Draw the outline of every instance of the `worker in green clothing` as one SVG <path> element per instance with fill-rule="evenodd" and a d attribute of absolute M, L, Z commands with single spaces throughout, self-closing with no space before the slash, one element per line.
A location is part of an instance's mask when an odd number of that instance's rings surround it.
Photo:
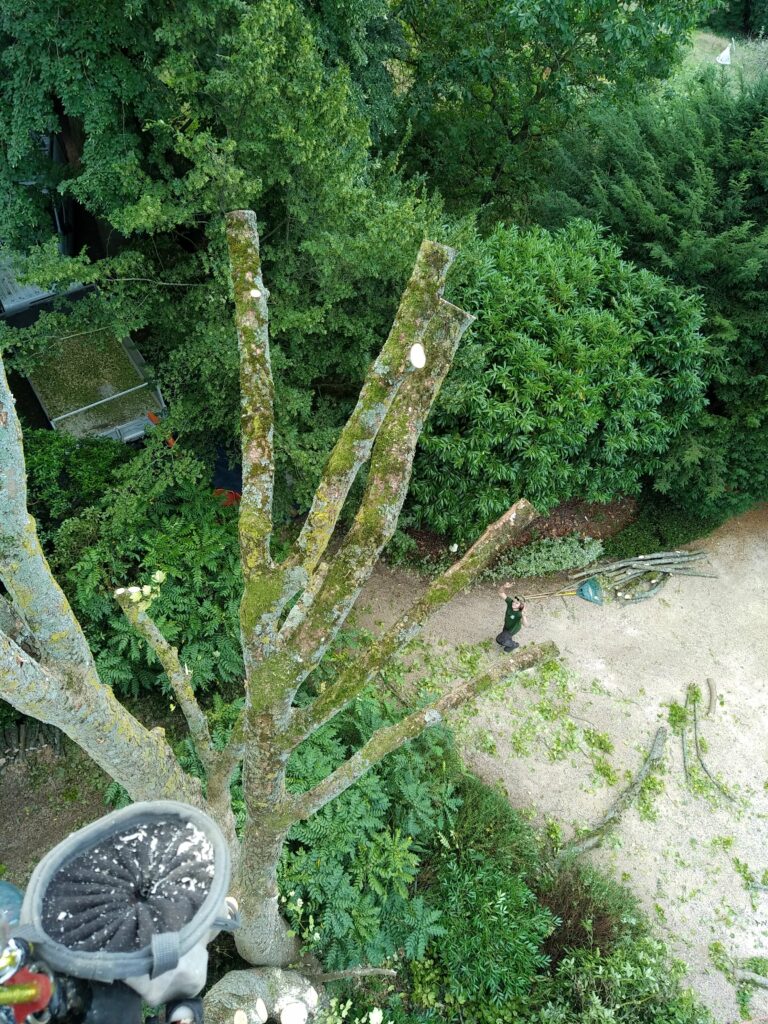
<path fill-rule="evenodd" d="M 509 592 L 513 584 L 506 582 L 498 592 L 500 597 L 505 601 L 506 609 L 503 631 L 496 637 L 496 642 L 502 647 L 505 653 L 510 653 L 520 645 L 513 639 L 523 625 L 527 626 L 528 622 L 525 613 L 525 602 L 523 598 L 518 596 L 510 597 Z"/>

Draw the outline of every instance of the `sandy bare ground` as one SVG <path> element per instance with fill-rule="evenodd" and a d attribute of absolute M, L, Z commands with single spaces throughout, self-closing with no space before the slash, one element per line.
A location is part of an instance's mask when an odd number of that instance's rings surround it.
<path fill-rule="evenodd" d="M 514 756 L 508 739 L 516 727 L 520 693 L 480 700 L 472 729 L 463 728 L 466 759 L 484 779 L 503 784 L 514 806 L 535 810 L 539 823 L 555 819 L 569 836 L 574 828 L 598 821 L 642 761 L 658 726 L 667 722 L 671 702 L 684 703 L 686 686 L 715 679 L 719 700 L 713 716 L 700 721 L 707 766 L 738 798 L 732 803 L 712 789 L 694 794 L 684 780 L 680 739 L 670 732 L 666 752 L 663 789 L 652 804 L 653 821 L 631 809 L 625 816 L 612 842 L 588 856 L 631 886 L 671 947 L 688 964 L 690 983 L 722 1023 L 739 1019 L 734 989 L 712 962 L 710 945 L 719 941 L 733 957 L 768 956 L 768 889 L 750 889 L 750 880 L 768 884 L 768 507 L 764 506 L 732 521 L 695 546 L 707 549 L 716 579 L 673 579 L 657 598 L 632 606 L 596 606 L 575 598 L 552 598 L 529 603 L 530 626 L 522 640 L 555 640 L 574 677 L 573 714 L 611 737 L 614 747 L 610 760 L 621 776 L 615 786 L 596 784 L 591 764 L 580 755 L 552 763 L 544 746 L 525 757 Z M 502 606 L 492 586 L 479 586 L 435 614 L 426 631 L 427 639 L 441 644 L 478 643 L 501 629 Z M 380 569 L 361 598 L 362 620 L 371 625 L 390 621 L 425 585 L 419 577 L 395 570 Z M 753 1017 L 768 1015 L 768 991 L 754 992 Z M 479 728 L 493 742 L 476 743 Z"/>

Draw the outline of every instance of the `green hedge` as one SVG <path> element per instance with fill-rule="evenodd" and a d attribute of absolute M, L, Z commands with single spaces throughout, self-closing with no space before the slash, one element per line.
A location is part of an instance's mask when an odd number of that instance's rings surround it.
<path fill-rule="evenodd" d="M 706 516 L 735 514 L 768 495 L 768 201 L 764 185 L 768 171 L 768 78 L 752 82 L 711 69 L 621 110 L 597 107 L 552 151 L 548 186 L 532 205 L 531 216 L 555 228 L 573 217 L 587 216 L 609 228 L 620 241 L 628 257 L 705 299 L 703 329 L 708 341 L 706 406 L 692 411 L 685 430 L 676 435 L 665 458 L 650 473 L 654 487 L 687 512 Z"/>
<path fill-rule="evenodd" d="M 410 509 L 419 523 L 461 541 L 473 537 L 522 495 L 543 511 L 573 496 L 600 502 L 638 490 L 643 476 L 657 472 L 668 449 L 684 435 L 688 423 L 703 410 L 706 346 L 698 330 L 702 314 L 698 299 L 623 260 L 618 247 L 589 222 L 577 222 L 558 232 L 498 227 L 487 240 L 477 238 L 461 252 L 449 297 L 478 315 L 470 338 L 459 352 L 422 439 L 414 473 Z"/>

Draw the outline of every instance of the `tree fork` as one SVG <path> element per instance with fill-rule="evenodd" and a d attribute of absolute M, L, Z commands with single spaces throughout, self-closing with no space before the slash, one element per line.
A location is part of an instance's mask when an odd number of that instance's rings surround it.
<path fill-rule="evenodd" d="M 530 525 L 537 515 L 535 508 L 522 498 L 488 528 L 463 557 L 433 581 L 424 593 L 383 636 L 374 641 L 373 646 L 353 660 L 351 665 L 343 671 L 339 678 L 311 703 L 295 712 L 286 740 L 293 748 L 342 710 L 364 689 L 393 656 L 417 636 L 429 616 L 477 579 L 480 573 Z"/>
<path fill-rule="evenodd" d="M 289 695 L 292 700 L 298 687 L 320 661 L 345 621 L 387 542 L 391 539 L 406 495 L 416 446 L 425 420 L 451 363 L 461 337 L 474 318 L 441 298 L 437 311 L 424 334 L 427 364 L 425 370 L 409 375 L 401 386 L 382 423 L 371 456 L 367 485 L 359 508 L 349 529 L 301 623 L 294 627 L 290 648 L 298 659 Z"/>

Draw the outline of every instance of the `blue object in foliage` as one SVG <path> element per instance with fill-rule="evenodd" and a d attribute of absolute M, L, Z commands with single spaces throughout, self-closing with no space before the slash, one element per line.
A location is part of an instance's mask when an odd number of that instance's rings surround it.
<path fill-rule="evenodd" d="M 603 605 L 603 593 L 599 582 L 596 578 L 592 577 L 581 583 L 577 590 L 578 595 L 582 598 L 592 603 L 599 605 Z"/>

